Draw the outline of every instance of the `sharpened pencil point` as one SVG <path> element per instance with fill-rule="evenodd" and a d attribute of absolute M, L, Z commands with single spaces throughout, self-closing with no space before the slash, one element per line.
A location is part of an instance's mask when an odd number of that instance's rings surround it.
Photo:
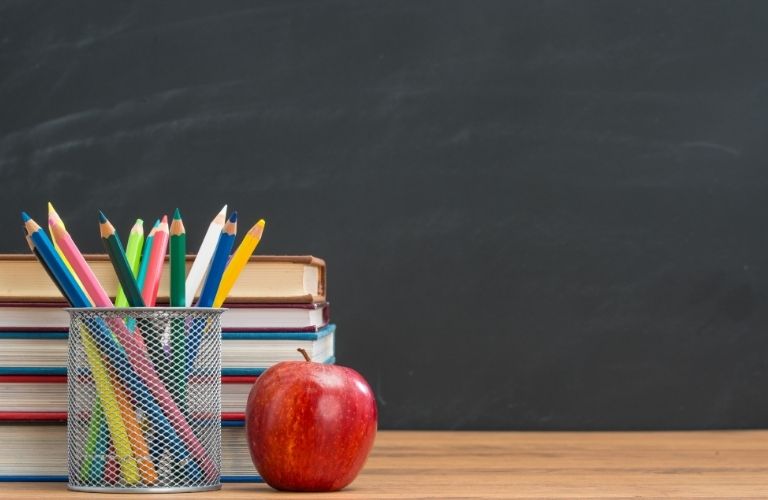
<path fill-rule="evenodd" d="M 24 211 L 21 212 L 22 219 L 25 223 L 26 222 L 32 219 L 31 218 L 25 211 Z"/>
<path fill-rule="evenodd" d="M 99 212 L 99 219 L 100 223 L 106 223 L 107 221 L 107 219 L 103 212 L 100 209 Z"/>
<path fill-rule="evenodd" d="M 143 228 L 143 220 L 139 218 L 135 220 L 135 222 L 131 229 L 131 233 L 138 233 L 142 235 L 143 236 L 144 229 Z"/>
<path fill-rule="evenodd" d="M 153 225 L 153 228 L 155 228 L 159 226 L 160 224 L 160 219 L 156 219 L 156 220 Z"/>
<path fill-rule="evenodd" d="M 162 218 L 160 223 L 162 224 L 166 224 L 168 223 L 168 219 L 167 215 L 164 215 Z"/>
<path fill-rule="evenodd" d="M 237 211 L 234 211 L 230 216 L 228 220 L 230 222 L 236 222 L 237 220 Z"/>
<path fill-rule="evenodd" d="M 181 217 L 180 212 L 178 208 L 176 208 L 173 215 L 173 219 L 177 220 L 182 218 Z"/>

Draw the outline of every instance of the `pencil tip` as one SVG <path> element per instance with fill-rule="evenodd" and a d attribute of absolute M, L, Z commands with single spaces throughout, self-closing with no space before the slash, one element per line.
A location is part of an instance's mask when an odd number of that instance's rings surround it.
<path fill-rule="evenodd" d="M 21 213 L 22 219 L 25 223 L 26 222 L 32 219 L 31 218 L 27 213 L 28 212 L 22 211 Z"/>
<path fill-rule="evenodd" d="M 100 223 L 106 223 L 107 221 L 107 219 L 103 212 L 100 210 L 98 211 L 99 215 L 99 219 Z"/>
<path fill-rule="evenodd" d="M 265 225 L 265 221 L 264 219 L 260 219 L 256 224 L 263 228 Z"/>
<path fill-rule="evenodd" d="M 165 215 L 162 217 L 161 224 L 166 224 L 168 223 L 168 219 L 167 215 Z"/>
<path fill-rule="evenodd" d="M 233 211 L 228 220 L 230 221 L 228 222 L 236 222 L 237 220 L 237 215 L 238 215 L 237 211 Z"/>
<path fill-rule="evenodd" d="M 55 213 L 55 210 L 51 202 L 48 202 L 48 208 L 49 214 L 51 213 Z"/>
<path fill-rule="evenodd" d="M 182 218 L 181 217 L 180 212 L 178 208 L 176 208 L 173 215 L 173 219 L 177 220 Z"/>
<path fill-rule="evenodd" d="M 137 218 L 135 225 L 143 226 L 143 222 L 144 222 L 141 218 Z"/>
<path fill-rule="evenodd" d="M 153 227 L 157 228 L 160 224 L 160 219 L 156 219 L 156 220 L 153 225 Z"/>
<path fill-rule="evenodd" d="M 226 203 L 220 211 L 220 215 L 221 214 L 225 216 L 226 216 L 226 214 L 228 206 Z"/>

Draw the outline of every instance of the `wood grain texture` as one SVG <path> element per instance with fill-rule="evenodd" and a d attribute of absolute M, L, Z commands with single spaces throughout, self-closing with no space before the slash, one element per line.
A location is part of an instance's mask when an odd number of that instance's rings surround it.
<path fill-rule="evenodd" d="M 689 499 L 768 498 L 768 431 L 626 432 L 428 432 L 384 431 L 379 434 L 374 450 L 364 471 L 351 486 L 342 492 L 312 495 L 279 493 L 262 484 L 231 484 L 214 493 L 173 495 L 173 499 L 197 498 L 246 499 L 273 497 L 282 499 L 301 498 L 504 498 L 527 499 L 561 498 L 650 499 L 662 498 Z M 66 485 L 58 483 L 9 483 L 2 486 L 2 499 L 63 498 L 82 498 L 84 494 L 66 491 Z M 131 499 L 171 498 L 163 495 L 121 495 L 119 499 Z M 89 494 L 88 498 L 117 498 L 108 495 Z"/>

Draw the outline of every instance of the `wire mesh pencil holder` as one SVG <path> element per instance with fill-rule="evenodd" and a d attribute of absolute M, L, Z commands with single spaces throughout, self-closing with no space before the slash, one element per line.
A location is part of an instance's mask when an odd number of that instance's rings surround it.
<path fill-rule="evenodd" d="M 220 487 L 221 452 L 220 397 L 221 329 L 220 316 L 224 309 L 197 308 L 74 308 L 68 310 L 70 314 L 68 357 L 68 443 L 69 489 L 81 491 L 169 493 L 212 490 Z"/>

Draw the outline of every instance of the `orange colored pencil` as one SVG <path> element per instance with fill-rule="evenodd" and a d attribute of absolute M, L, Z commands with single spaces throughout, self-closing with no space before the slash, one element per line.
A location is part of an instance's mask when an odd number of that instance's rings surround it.
<path fill-rule="evenodd" d="M 143 432 L 136 418 L 136 414 L 128 394 L 121 384 L 118 377 L 114 373 L 110 373 L 110 377 L 123 421 L 129 437 L 134 456 L 144 483 L 148 486 L 155 484 L 158 479 L 158 474 L 150 458 L 147 442 L 144 437 Z"/>
<path fill-rule="evenodd" d="M 169 235 L 168 217 L 164 215 L 154 235 L 148 268 L 142 291 L 142 297 L 146 306 L 151 308 L 155 306 L 163 266 L 168 247 Z"/>

